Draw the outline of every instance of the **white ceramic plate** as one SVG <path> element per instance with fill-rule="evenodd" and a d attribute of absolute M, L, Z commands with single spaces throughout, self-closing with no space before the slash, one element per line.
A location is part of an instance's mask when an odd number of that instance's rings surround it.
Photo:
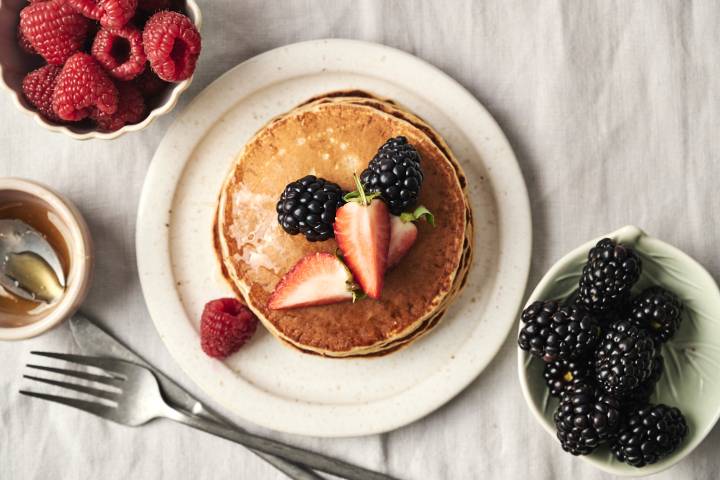
<path fill-rule="evenodd" d="M 294 44 L 261 54 L 232 69 L 203 91 L 172 126 L 155 154 L 143 189 L 137 225 L 138 265 L 145 299 L 160 336 L 183 369 L 210 397 L 249 421 L 268 428 L 291 433 L 326 437 L 364 435 L 392 430 L 424 416 L 454 397 L 483 370 L 499 349 L 516 319 L 526 284 L 531 252 L 531 218 L 526 188 L 511 147 L 492 117 L 466 90 L 442 72 L 409 54 L 379 45 L 347 40 L 323 40 Z M 463 165 L 468 178 L 475 217 L 475 259 L 466 287 L 441 324 L 429 335 L 404 350 L 382 358 L 337 360 L 302 354 L 281 344 L 262 330 L 241 351 L 223 363 L 204 356 L 199 344 L 199 317 L 205 302 L 233 293 L 223 279 L 212 248 L 212 227 L 219 190 L 232 162 L 247 140 L 270 118 L 287 111 L 308 98 L 334 90 L 358 88 L 395 99 L 426 119 L 445 137 Z"/>

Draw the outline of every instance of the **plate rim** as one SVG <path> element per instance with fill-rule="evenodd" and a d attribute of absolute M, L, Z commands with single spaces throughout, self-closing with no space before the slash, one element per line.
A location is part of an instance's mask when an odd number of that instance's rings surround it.
<path fill-rule="evenodd" d="M 144 299 L 156 330 L 173 359 L 205 394 L 244 419 L 266 428 L 293 434 L 327 437 L 343 437 L 375 434 L 390 431 L 413 422 L 432 412 L 459 394 L 484 370 L 500 351 L 514 325 L 524 297 L 529 274 L 532 245 L 532 217 L 527 187 L 516 156 L 505 135 L 495 120 L 480 102 L 459 83 L 433 65 L 401 50 L 370 42 L 342 39 L 323 39 L 300 42 L 279 47 L 257 55 L 232 68 L 205 87 L 175 120 L 159 144 L 147 172 L 139 203 L 136 228 L 137 267 Z M 504 301 L 495 305 L 508 320 L 499 330 L 504 330 L 492 349 L 470 358 L 475 362 L 451 369 L 440 368 L 410 388 L 394 396 L 367 403 L 351 405 L 352 412 L 333 422 L 320 422 L 316 416 L 324 410 L 334 417 L 347 410 L 345 405 L 318 405 L 286 399 L 264 392 L 265 397 L 269 396 L 297 412 L 298 404 L 305 407 L 306 418 L 291 418 L 287 415 L 259 416 L 251 410 L 241 409 L 221 396 L 205 377 L 208 372 L 218 372 L 226 366 L 220 362 L 210 366 L 201 374 L 194 363 L 202 356 L 199 348 L 188 357 L 187 351 L 173 342 L 174 333 L 167 320 L 169 310 L 182 311 L 182 305 L 172 275 L 162 281 L 158 278 L 161 273 L 173 271 L 170 254 L 168 226 L 176 188 L 194 148 L 208 130 L 192 125 L 203 132 L 182 139 L 189 155 L 179 155 L 172 141 L 192 122 L 190 117 L 210 96 L 212 91 L 219 88 L 232 77 L 275 58 L 310 51 L 317 57 L 319 49 L 325 49 L 329 55 L 341 49 L 346 55 L 332 59 L 336 68 L 327 70 L 369 75 L 350 60 L 355 55 L 347 55 L 349 49 L 371 58 L 371 53 L 393 59 L 394 69 L 400 64 L 412 66 L 447 89 L 442 95 L 455 97 L 456 103 L 462 103 L 466 115 L 483 117 L 477 120 L 492 129 L 487 136 L 502 145 L 504 165 L 501 174 L 487 167 L 487 174 L 496 190 L 493 195 L 498 213 L 499 251 L 512 251 L 512 260 L 506 254 L 498 257 L 498 277 L 510 281 L 511 287 L 502 288 Z M 273 83 L 300 76 L 289 69 L 275 69 L 261 81 L 251 82 L 231 105 L 237 104 L 244 97 Z M 442 376 L 442 388 L 427 389 L 424 402 L 400 402 L 396 400 L 422 387 L 438 375 Z M 372 405 L 383 405 L 385 420 L 379 423 L 363 422 L 361 418 L 373 412 Z M 497 191 L 498 177 L 502 179 L 503 188 L 514 193 L 501 198 Z M 391 81 L 423 98 L 428 98 L 392 77 Z M 227 108 L 209 122 L 210 127 L 227 112 Z M 489 299 L 497 297 L 499 288 L 496 284 Z M 467 341 L 458 350 L 459 355 L 467 350 Z M 476 149 L 481 141 L 468 137 Z M 170 151 L 177 159 L 168 161 Z M 391 77 L 387 74 L 381 77 L 387 81 Z M 298 68 L 310 69 L 308 64 Z"/>

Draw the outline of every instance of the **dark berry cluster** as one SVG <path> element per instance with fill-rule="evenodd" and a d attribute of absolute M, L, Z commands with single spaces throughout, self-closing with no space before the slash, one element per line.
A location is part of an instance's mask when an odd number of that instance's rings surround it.
<path fill-rule="evenodd" d="M 420 165 L 420 156 L 416 149 L 402 135 L 388 140 L 379 150 L 366 169 L 362 173 L 360 177 L 363 186 L 368 193 L 379 192 L 393 214 L 398 215 L 416 205 L 423 180 L 423 175 Z"/>
<path fill-rule="evenodd" d="M 568 360 L 562 359 L 545 364 L 544 372 L 543 374 L 551 395 L 555 397 L 560 397 L 565 390 L 574 385 L 583 383 L 592 382 L 592 376 L 594 372 L 593 365 L 587 358 L 576 360 Z"/>
<path fill-rule="evenodd" d="M 551 362 L 559 359 L 570 359 L 581 358 L 593 350 L 600 336 L 600 330 L 595 319 L 583 309 L 573 305 L 569 306 L 561 306 L 557 301 L 535 302 L 524 310 L 521 319 L 524 324 L 519 336 L 518 342 L 521 348 L 528 351 L 547 362 Z"/>
<path fill-rule="evenodd" d="M 632 301 L 631 310 L 629 320 L 636 325 L 649 331 L 655 340 L 662 343 L 672 337 L 679 327 L 683 305 L 675 294 L 660 287 L 651 287 L 644 291 Z"/>
<path fill-rule="evenodd" d="M 657 384 L 664 372 L 664 360 L 662 355 L 658 354 L 653 361 L 653 370 L 650 376 L 636 388 L 626 395 L 623 399 L 623 409 L 627 411 L 644 406 L 649 403 L 650 398 L 654 392 Z"/>
<path fill-rule="evenodd" d="M 627 417 L 614 441 L 611 445 L 611 449 L 618 459 L 636 467 L 641 467 L 654 463 L 675 451 L 687 434 L 688 428 L 686 421 L 679 409 L 660 404 L 658 405 L 648 405 L 637 408 L 627 414 Z"/>
<path fill-rule="evenodd" d="M 605 311 L 617 307 L 629 297 L 632 286 L 638 281 L 641 271 L 641 261 L 633 249 L 624 246 L 606 238 L 600 241 L 588 254 L 588 260 L 583 269 L 578 292 L 578 301 L 587 308 L 593 311 Z"/>
<path fill-rule="evenodd" d="M 587 383 L 579 383 L 567 389 L 563 394 L 559 406 L 554 415 L 558 438 L 564 450 L 574 455 L 585 455 L 591 453 L 603 442 L 613 437 L 619 429 L 621 416 L 620 403 L 617 399 L 602 392 L 598 392 L 594 385 Z"/>
<path fill-rule="evenodd" d="M 659 346 L 671 338 L 680 326 L 683 308 L 680 298 L 659 286 L 648 287 L 633 298 L 631 291 L 640 278 L 642 261 L 632 248 L 604 238 L 590 251 L 582 272 L 577 292 L 564 304 L 557 300 L 535 301 L 524 310 L 521 317 L 522 325 L 518 339 L 519 347 L 546 362 L 543 373 L 550 395 L 560 398 L 560 403 L 554 415 L 557 437 L 563 449 L 574 455 L 587 455 L 603 444 L 607 444 L 618 459 L 639 468 L 657 462 L 677 449 L 686 435 L 688 427 L 680 410 L 661 404 L 654 405 L 649 402 L 665 368 Z"/>
<path fill-rule="evenodd" d="M 318 178 L 312 175 L 308 175 L 287 185 L 276 206 L 278 221 L 285 231 L 293 236 L 301 232 L 310 242 L 323 241 L 333 237 L 333 225 L 337 210 L 342 205 L 344 193 L 338 185 L 322 178 Z"/>
<path fill-rule="evenodd" d="M 625 321 L 619 321 L 610 327 L 595 353 L 595 370 L 597 383 L 607 392 L 622 398 L 628 395 L 650 378 L 654 370 L 654 364 L 657 353 L 654 342 L 647 331 L 634 326 Z"/>
<path fill-rule="evenodd" d="M 360 176 L 360 183 L 366 194 L 379 196 L 387 205 L 392 214 L 399 215 L 416 205 L 424 176 L 420 164 L 420 155 L 413 145 L 403 136 L 388 139 L 379 149 L 377 153 Z M 324 241 L 334 236 L 333 227 L 337 209 L 343 205 L 345 192 L 338 185 L 322 178 L 309 175 L 287 185 L 277 204 L 278 221 L 285 231 L 293 235 L 303 233 L 309 241 Z M 357 193 L 348 194 L 348 200 Z"/>

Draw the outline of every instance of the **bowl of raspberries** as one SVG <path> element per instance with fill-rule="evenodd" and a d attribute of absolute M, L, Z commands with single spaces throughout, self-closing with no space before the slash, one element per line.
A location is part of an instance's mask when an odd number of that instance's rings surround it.
<path fill-rule="evenodd" d="M 200 12 L 195 0 L 0 0 L 0 83 L 10 91 L 18 108 L 28 112 L 43 126 L 81 140 L 93 138 L 112 139 L 130 131 L 140 130 L 174 107 L 181 93 L 189 87 L 201 49 Z"/>
<path fill-rule="evenodd" d="M 537 285 L 521 315 L 518 337 L 519 354 L 518 363 L 520 383 L 530 409 L 541 424 L 553 437 L 558 449 L 582 458 L 603 470 L 617 475 L 634 476 L 648 475 L 670 467 L 690 453 L 712 429 L 720 415 L 720 292 L 714 280 L 700 264 L 676 248 L 646 234 L 636 227 L 628 226 L 577 248 L 556 263 Z"/>

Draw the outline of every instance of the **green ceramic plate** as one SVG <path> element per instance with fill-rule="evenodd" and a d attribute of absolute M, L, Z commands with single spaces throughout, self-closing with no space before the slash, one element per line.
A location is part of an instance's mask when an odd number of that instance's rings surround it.
<path fill-rule="evenodd" d="M 680 250 L 646 234 L 637 227 L 627 226 L 615 232 L 591 241 L 575 249 L 555 264 L 543 278 L 533 292 L 527 303 L 545 299 L 564 299 L 575 290 L 589 250 L 601 238 L 608 237 L 634 248 L 642 258 L 643 270 L 636 291 L 652 285 L 660 285 L 676 293 L 685 304 L 681 327 L 672 340 L 663 346 L 662 354 L 665 360 L 665 371 L 651 399 L 651 403 L 662 403 L 679 407 L 685 415 L 689 426 L 689 434 L 677 452 L 657 463 L 641 468 L 636 468 L 617 461 L 606 446 L 587 456 L 578 457 L 603 470 L 617 475 L 642 476 L 659 472 L 675 464 L 697 447 L 714 426 L 720 415 L 720 292 L 714 280 L 702 266 Z M 543 362 L 518 349 L 518 370 L 523 393 L 531 411 L 550 435 L 555 439 L 555 430 L 552 418 L 558 401 L 550 396 L 543 380 Z"/>

